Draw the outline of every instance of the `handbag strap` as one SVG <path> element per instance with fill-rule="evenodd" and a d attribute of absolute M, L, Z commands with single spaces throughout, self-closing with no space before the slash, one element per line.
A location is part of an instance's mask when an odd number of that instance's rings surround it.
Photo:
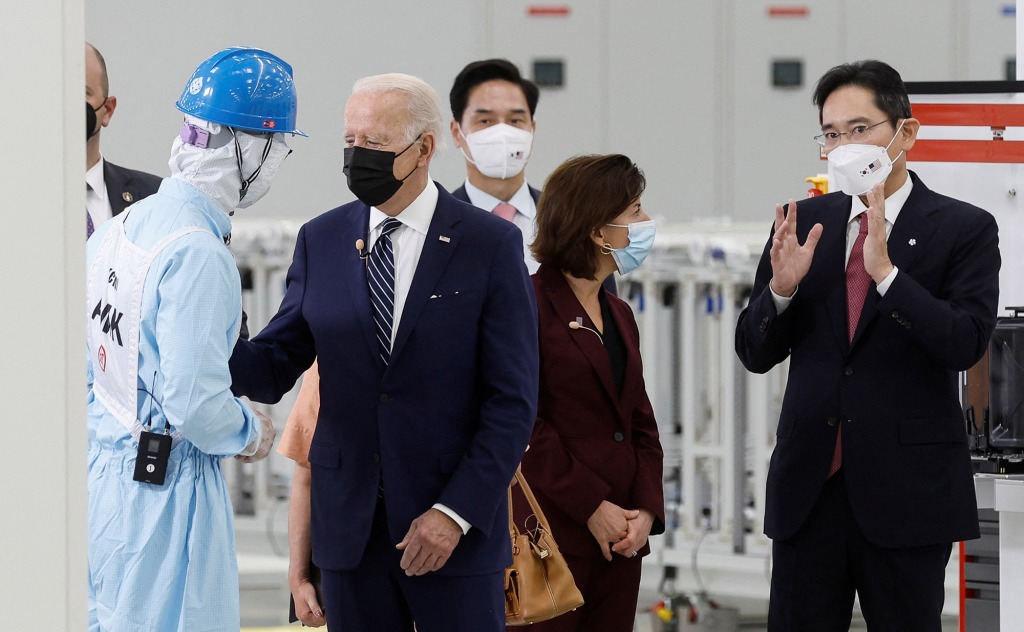
<path fill-rule="evenodd" d="M 517 466 L 513 483 L 508 487 L 508 497 L 509 509 L 508 507 L 510 536 L 513 540 L 520 534 L 516 526 L 513 514 L 512 487 L 514 484 L 518 483 L 530 507 L 542 528 L 550 532 L 546 517 L 537 502 L 531 489 L 521 471 L 521 466 Z"/>

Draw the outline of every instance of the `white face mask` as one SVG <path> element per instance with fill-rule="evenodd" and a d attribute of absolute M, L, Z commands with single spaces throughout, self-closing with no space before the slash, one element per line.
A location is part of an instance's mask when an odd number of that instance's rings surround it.
<path fill-rule="evenodd" d="M 525 130 L 501 123 L 464 135 L 459 125 L 459 130 L 469 148 L 470 154 L 462 150 L 464 157 L 484 175 L 491 178 L 504 179 L 515 177 L 521 173 L 528 161 L 532 147 L 533 134 Z"/>
<path fill-rule="evenodd" d="M 175 137 L 168 163 L 172 177 L 187 182 L 207 195 L 226 213 L 230 215 L 238 208 L 247 208 L 264 196 L 268 191 L 276 173 L 289 153 L 284 134 L 276 134 L 266 158 L 263 154 L 266 149 L 266 138 L 236 130 L 234 134 L 221 125 L 186 116 L 186 122 L 210 133 L 210 146 L 203 147 L 184 141 L 181 135 Z M 259 175 L 246 186 L 246 196 L 239 202 L 240 191 L 243 179 L 242 172 L 248 179 L 259 168 Z M 240 167 L 235 144 L 237 138 L 241 159 Z"/>
<path fill-rule="evenodd" d="M 874 185 L 885 181 L 891 172 L 893 161 L 889 158 L 888 149 L 904 125 L 902 121 L 890 142 L 884 147 L 875 145 L 855 144 L 840 145 L 829 152 L 827 157 L 829 178 L 843 193 L 852 196 L 865 195 Z"/>
<path fill-rule="evenodd" d="M 237 204 L 237 208 L 242 209 L 250 207 L 267 194 L 276 175 L 284 161 L 291 152 L 287 145 L 283 134 L 274 134 L 268 148 L 264 139 L 239 131 L 235 133 L 242 153 L 242 158 L 239 162 L 242 175 L 249 180 L 245 188 L 245 194 Z M 264 147 L 259 147 L 262 141 Z"/>

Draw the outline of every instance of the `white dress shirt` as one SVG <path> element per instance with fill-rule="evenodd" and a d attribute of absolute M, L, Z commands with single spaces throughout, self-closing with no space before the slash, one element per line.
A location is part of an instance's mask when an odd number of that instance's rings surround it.
<path fill-rule="evenodd" d="M 536 206 L 528 185 L 525 181 L 507 203 L 516 208 L 516 213 L 512 221 L 520 230 L 523 234 L 524 254 L 524 260 L 531 275 L 539 269 L 539 264 L 534 259 L 530 246 L 536 235 Z M 492 212 L 495 207 L 504 202 L 474 186 L 467 180 L 464 185 L 471 204 L 488 212 Z"/>
<path fill-rule="evenodd" d="M 427 233 L 436 208 L 439 192 L 433 181 L 428 179 L 427 185 L 418 197 L 396 217 L 403 225 L 391 233 L 395 264 L 395 288 L 392 334 L 392 345 L 399 328 L 404 307 L 425 242 Z M 389 216 L 375 207 L 370 207 L 368 238 L 370 251 L 374 247 L 381 234 L 381 225 Z M 458 524 L 464 535 L 472 526 L 451 508 L 437 502 L 433 507 L 446 514 Z"/>
<path fill-rule="evenodd" d="M 86 198 L 86 208 L 92 219 L 94 228 L 98 228 L 103 223 L 112 218 L 112 212 L 107 193 L 104 177 L 104 159 L 102 158 L 86 172 L 87 193 Z"/>
<path fill-rule="evenodd" d="M 391 234 L 394 253 L 395 273 L 395 289 L 391 343 L 393 343 L 399 327 L 404 307 L 425 241 L 427 232 L 435 210 L 438 198 L 438 189 L 432 180 L 428 180 L 427 187 L 396 218 L 403 224 Z M 375 207 L 370 207 L 368 238 L 370 251 L 374 246 L 381 235 L 381 225 L 389 216 Z"/>
<path fill-rule="evenodd" d="M 888 238 L 899 214 L 908 199 L 913 187 L 912 180 L 909 175 L 902 186 L 885 200 L 886 237 Z M 853 246 L 860 229 L 859 215 L 866 211 L 866 207 L 859 196 L 853 196 L 850 214 L 848 220 L 845 256 L 844 262 L 848 263 Z M 796 293 L 789 297 L 783 297 L 775 293 L 769 283 L 769 289 L 778 314 L 782 313 L 790 304 Z M 875 287 L 880 296 L 884 296 L 899 272 L 898 268 L 894 265 L 890 274 Z"/>

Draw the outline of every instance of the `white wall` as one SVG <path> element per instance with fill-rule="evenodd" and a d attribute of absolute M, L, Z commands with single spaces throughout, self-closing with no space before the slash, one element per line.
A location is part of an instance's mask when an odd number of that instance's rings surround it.
<path fill-rule="evenodd" d="M 84 397 L 84 210 L 83 45 L 83 0 L 38 0 L 18 6 L 16 19 L 11 12 L 0 23 L 0 81 L 8 104 L 4 137 L 5 151 L 0 152 L 0 186 L 4 193 L 3 231 L 0 235 L 0 283 L 4 296 L 0 313 L 0 395 L 4 404 L 0 451 L 2 572 L 0 576 L 0 608 L 3 629 L 43 631 L 85 630 L 86 624 L 86 443 Z"/>
<path fill-rule="evenodd" d="M 299 122 L 312 138 L 293 142 L 295 150 L 267 200 L 248 212 L 255 216 L 311 217 L 351 198 L 341 172 L 341 113 L 352 82 L 362 75 L 397 70 L 420 76 L 436 87 L 445 103 L 454 76 L 468 61 L 493 56 L 508 57 L 529 74 L 535 58 L 563 57 L 567 63 L 566 87 L 541 91 L 536 151 L 526 173 L 538 187 L 555 166 L 571 155 L 589 152 L 625 152 L 646 171 L 650 183 L 644 203 L 655 216 L 681 221 L 710 216 L 771 222 L 775 202 L 805 195 L 805 177 L 822 171 L 812 136 L 818 131 L 817 113 L 810 98 L 815 80 L 832 65 L 871 56 L 888 61 L 909 81 L 1001 79 L 1006 59 L 1014 55 L 1014 18 L 1002 15 L 1005 0 L 874 0 L 806 1 L 806 17 L 769 17 L 769 6 L 800 4 L 765 0 L 566 0 L 557 3 L 499 0 L 277 2 L 270 0 L 152 3 L 123 0 L 89 0 L 85 34 L 106 56 L 119 109 L 104 138 L 105 153 L 114 161 L 164 174 L 167 153 L 180 117 L 172 106 L 191 71 L 202 58 L 229 44 L 263 45 L 294 65 L 300 98 Z M 770 62 L 774 57 L 804 60 L 804 86 L 788 90 L 770 87 Z M 434 161 L 433 176 L 451 189 L 463 180 L 461 156 L 451 148 Z M 569 6 L 568 17 L 528 16 L 528 6 Z"/>

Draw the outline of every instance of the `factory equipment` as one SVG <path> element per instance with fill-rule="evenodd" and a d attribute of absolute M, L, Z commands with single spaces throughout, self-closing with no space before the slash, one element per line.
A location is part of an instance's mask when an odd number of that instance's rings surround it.
<path fill-rule="evenodd" d="M 965 413 L 971 453 L 976 472 L 1003 474 L 1024 473 L 1024 307 L 1006 307 L 1014 315 L 998 319 L 985 357 L 968 371 L 965 400 Z"/>

